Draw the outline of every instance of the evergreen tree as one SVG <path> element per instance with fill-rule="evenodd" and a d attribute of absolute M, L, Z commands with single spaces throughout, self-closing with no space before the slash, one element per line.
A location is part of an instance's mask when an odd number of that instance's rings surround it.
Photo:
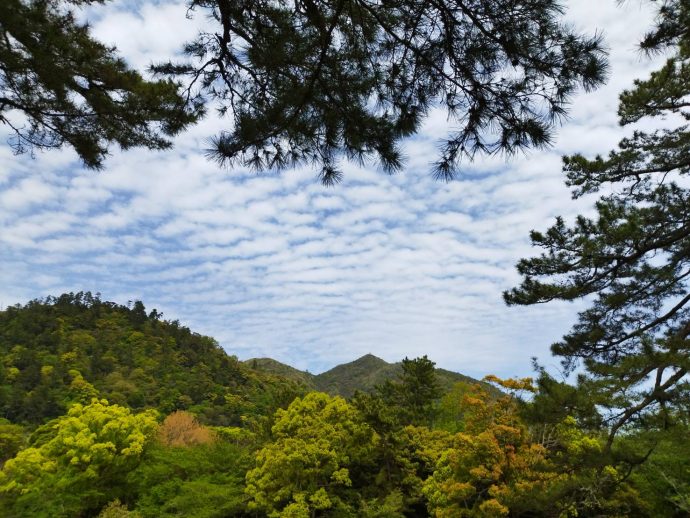
<path fill-rule="evenodd" d="M 397 382 L 393 385 L 400 406 L 407 415 L 407 423 L 412 424 L 430 426 L 433 422 L 436 411 L 436 403 L 442 394 L 434 367 L 435 363 L 425 356 L 411 360 L 406 357 L 402 361 L 402 371 Z"/>
<path fill-rule="evenodd" d="M 74 149 L 87 167 L 100 168 L 110 144 L 116 143 L 123 149 L 139 146 L 163 150 L 171 145 L 166 137 L 174 135 L 194 121 L 200 113 L 200 105 L 192 103 L 185 107 L 176 83 L 169 81 L 147 81 L 117 56 L 115 50 L 104 45 L 93 38 L 88 26 L 75 20 L 74 7 L 105 3 L 104 0 L 2 0 L 0 6 L 0 122 L 12 131 L 11 143 L 15 151 L 19 153 L 36 149 L 57 148 L 68 145 Z"/>
<path fill-rule="evenodd" d="M 459 131 L 449 136 L 434 169 L 436 177 L 448 179 L 454 176 L 459 159 L 483 152 L 513 151 L 529 146 L 548 145 L 555 122 L 564 115 L 567 102 L 577 87 L 592 88 L 604 81 L 606 64 L 600 38 L 582 36 L 560 21 L 562 7 L 553 0 L 386 0 L 306 0 L 265 2 L 258 0 L 188 0 L 189 9 L 203 11 L 214 23 L 184 47 L 192 62 L 184 64 L 168 63 L 155 68 L 159 73 L 188 78 L 190 99 L 211 98 L 218 102 L 221 113 L 232 114 L 232 130 L 217 135 L 209 155 L 223 164 L 239 163 L 259 169 L 285 167 L 301 163 L 317 163 L 321 168 L 321 181 L 330 185 L 342 177 L 336 163 L 341 156 L 358 160 L 377 158 L 384 170 L 392 173 L 400 168 L 404 160 L 398 146 L 401 139 L 417 132 L 432 106 L 442 105 Z"/>
<path fill-rule="evenodd" d="M 688 408 L 690 356 L 690 289 L 690 195 L 686 177 L 690 171 L 690 127 L 682 126 L 650 132 L 636 131 L 605 158 L 588 159 L 578 154 L 564 159 L 567 182 L 577 197 L 603 190 L 608 193 L 597 201 L 595 218 L 580 217 L 569 227 L 561 217 L 546 233 L 532 232 L 532 242 L 546 251 L 538 257 L 520 261 L 517 268 L 525 278 L 519 287 L 504 294 L 508 304 L 530 304 L 592 297 L 592 305 L 579 315 L 579 320 L 571 332 L 553 346 L 553 352 L 563 357 L 566 368 L 573 368 L 582 359 L 587 372 L 580 380 L 595 404 L 610 409 L 606 417 L 610 426 L 610 446 L 617 431 L 628 424 L 642 421 L 666 427 L 673 416 L 672 406 Z M 627 125 L 646 117 L 688 120 L 690 116 L 690 4 L 683 0 L 667 0 L 660 4 L 656 26 L 643 40 L 642 48 L 648 52 L 673 51 L 664 66 L 620 95 L 620 124 Z M 651 421 L 653 413 L 661 419 Z"/>

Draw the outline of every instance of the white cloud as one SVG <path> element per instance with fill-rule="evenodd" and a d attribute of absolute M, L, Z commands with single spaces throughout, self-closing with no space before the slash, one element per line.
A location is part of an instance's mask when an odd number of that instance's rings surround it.
<path fill-rule="evenodd" d="M 571 118 L 561 130 L 554 149 L 512 157 L 487 157 L 465 165 L 460 180 L 447 184 L 434 181 L 427 172 L 439 140 L 447 134 L 446 114 L 433 111 L 421 135 L 406 143 L 407 171 L 391 177 L 370 168 L 346 163 L 344 184 L 330 189 L 319 185 L 312 170 L 301 169 L 272 176 L 221 170 L 202 156 L 203 139 L 222 127 L 223 121 L 211 117 L 177 139 L 173 152 L 115 151 L 100 174 L 82 170 L 70 150 L 16 157 L 0 146 L 0 304 L 6 305 L 62 291 L 90 290 L 121 303 L 139 298 L 197 331 L 214 336 L 228 351 L 241 357 L 269 356 L 315 372 L 370 352 L 391 361 L 427 354 L 444 367 L 479 376 L 492 372 L 502 375 L 524 375 L 530 372 L 530 357 L 536 355 L 549 365 L 548 347 L 572 325 L 578 305 L 554 304 L 532 308 L 506 308 L 500 294 L 519 281 L 513 266 L 519 258 L 533 253 L 527 240 L 530 228 L 545 228 L 558 213 L 569 217 L 590 207 L 588 200 L 572 201 L 560 174 L 560 154 L 606 152 L 620 138 L 615 112 L 618 92 L 651 67 L 634 49 L 635 40 L 648 24 L 648 13 L 630 5 L 600 4 L 579 0 L 571 3 L 570 20 L 590 33 L 603 27 L 613 52 L 611 85 L 573 100 Z M 202 19 L 185 20 L 183 2 L 113 2 L 85 13 L 102 39 L 117 46 L 129 61 L 142 68 L 177 51 L 181 39 L 191 38 Z"/>

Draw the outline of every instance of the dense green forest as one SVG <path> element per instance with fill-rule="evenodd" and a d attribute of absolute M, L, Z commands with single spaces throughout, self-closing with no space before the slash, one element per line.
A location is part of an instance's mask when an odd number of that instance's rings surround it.
<path fill-rule="evenodd" d="M 503 294 L 509 306 L 580 300 L 584 306 L 571 330 L 551 350 L 563 362 L 559 380 L 534 360 L 535 378 L 474 380 L 437 368 L 426 356 L 390 365 L 370 355 L 317 376 L 263 358 L 241 362 L 214 342 L 136 302 L 125 307 L 88 293 L 66 294 L 0 310 L 0 516 L 6 517 L 387 517 L 682 517 L 690 515 L 690 197 L 686 176 L 690 169 L 690 1 L 655 1 L 656 17 L 639 48 L 666 58 L 659 68 L 620 94 L 619 124 L 650 123 L 631 132 L 606 157 L 564 156 L 563 174 L 574 198 L 599 196 L 588 215 L 557 219 L 549 229 L 530 233 L 538 255 L 518 261 L 521 283 Z M 582 36 L 562 20 L 563 8 L 551 0 L 478 0 L 474 2 L 258 1 L 188 0 L 187 7 L 204 12 L 216 33 L 202 32 L 183 48 L 189 61 L 152 66 L 158 77 L 148 81 L 93 35 L 74 10 L 103 3 L 99 0 L 4 0 L 0 5 L 0 120 L 16 153 L 71 146 L 87 167 L 100 168 L 111 146 L 166 149 L 172 137 L 200 119 L 209 100 L 232 119 L 232 131 L 220 131 L 207 154 L 221 164 L 275 170 L 301 164 L 316 165 L 322 181 L 330 186 L 341 179 L 340 159 L 376 160 L 386 173 L 402 168 L 401 140 L 417 133 L 433 108 L 443 108 L 456 128 L 442 143 L 432 173 L 439 179 L 452 180 L 462 159 L 547 145 L 576 88 L 596 88 L 607 76 L 607 63 L 602 38 Z"/>
<path fill-rule="evenodd" d="M 428 358 L 406 359 L 395 366 L 393 375 L 347 398 L 318 391 L 297 370 L 282 366 L 289 376 L 270 373 L 265 360 L 241 362 L 225 353 L 213 339 L 196 334 L 137 302 L 128 307 L 104 301 L 86 292 L 29 302 L 0 311 L 0 407 L 3 418 L 0 422 L 0 515 L 11 517 L 279 516 L 284 517 L 341 516 L 393 517 L 398 516 L 685 516 L 690 512 L 689 453 L 685 443 L 690 426 L 687 414 L 668 415 L 666 421 L 628 428 L 610 443 L 600 413 L 584 393 L 543 373 L 537 379 L 503 380 L 490 376 L 482 383 L 466 379 L 449 386 Z M 334 370 L 352 387 L 353 375 L 391 365 L 370 355 Z"/>

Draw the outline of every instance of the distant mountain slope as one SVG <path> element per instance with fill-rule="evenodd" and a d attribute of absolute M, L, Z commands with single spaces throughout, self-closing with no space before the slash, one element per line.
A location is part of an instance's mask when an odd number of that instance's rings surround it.
<path fill-rule="evenodd" d="M 315 383 L 318 390 L 332 394 L 337 394 L 347 397 L 352 396 L 356 390 L 371 391 L 375 386 L 395 377 L 400 370 L 398 364 L 390 364 L 370 353 L 352 362 L 339 365 L 315 377 Z"/>
<path fill-rule="evenodd" d="M 284 377 L 304 384 L 310 388 L 315 388 L 314 375 L 310 373 L 296 369 L 271 358 L 254 358 L 243 363 L 252 369 Z"/>
<path fill-rule="evenodd" d="M 323 373 L 315 375 L 303 371 L 269 358 L 260 358 L 247 360 L 243 362 L 254 369 L 286 377 L 305 384 L 307 387 L 334 395 L 340 395 L 346 397 L 352 396 L 356 390 L 365 391 L 370 391 L 377 385 L 396 378 L 402 371 L 401 363 L 389 363 L 371 354 L 367 354 L 351 362 L 339 365 Z M 465 375 L 437 367 L 436 371 L 441 388 L 445 392 L 449 391 L 456 382 L 477 383 L 484 383 Z M 491 386 L 490 391 L 496 390 Z"/>

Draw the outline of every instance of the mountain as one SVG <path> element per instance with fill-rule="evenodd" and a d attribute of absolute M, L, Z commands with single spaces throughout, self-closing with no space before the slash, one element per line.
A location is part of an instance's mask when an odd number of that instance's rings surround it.
<path fill-rule="evenodd" d="M 153 408 L 166 415 L 176 410 L 190 410 L 203 422 L 216 425 L 238 425 L 255 416 L 271 415 L 278 407 L 287 405 L 294 397 L 306 393 L 304 384 L 287 377 L 252 369 L 224 351 L 214 339 L 193 332 L 176 321 L 167 321 L 155 310 L 147 312 L 141 302 L 126 306 L 104 301 L 90 293 L 70 293 L 9 307 L 0 313 L 0 415 L 13 422 L 35 425 L 65 413 L 68 406 L 75 402 L 89 402 L 93 396 L 135 409 Z"/>
<path fill-rule="evenodd" d="M 323 373 L 315 375 L 303 371 L 269 358 L 259 358 L 247 360 L 244 363 L 254 369 L 268 373 L 283 376 L 303 384 L 311 389 L 335 395 L 340 395 L 346 397 L 352 396 L 356 390 L 365 391 L 371 391 L 375 386 L 396 378 L 402 371 L 401 363 L 390 363 L 371 354 L 367 354 L 351 362 L 339 365 Z M 465 375 L 437 367 L 436 372 L 442 390 L 447 393 L 456 382 L 479 383 L 488 387 L 492 393 L 496 390 L 489 385 Z"/>
<path fill-rule="evenodd" d="M 396 364 L 390 364 L 372 354 L 367 354 L 352 362 L 339 365 L 314 377 L 317 390 L 346 397 L 352 396 L 356 390 L 368 391 L 373 389 L 375 385 L 380 384 L 389 379 L 393 379 L 397 373 Z"/>
<path fill-rule="evenodd" d="M 258 358 L 244 362 L 225 352 L 214 339 L 193 332 L 176 321 L 166 321 L 155 309 L 147 313 L 141 301 L 125 306 L 105 301 L 89 293 L 70 293 L 9 307 L 0 313 L 0 416 L 20 424 L 37 425 L 61 415 L 75 402 L 88 402 L 95 396 L 137 410 L 153 407 L 165 416 L 176 410 L 187 410 L 197 415 L 202 423 L 224 426 L 237 425 L 272 414 L 277 408 L 287 406 L 294 398 L 312 390 L 350 396 L 357 390 L 367 391 L 389 379 L 395 379 L 401 371 L 401 364 L 390 364 L 370 354 L 315 376 L 268 358 Z M 442 387 L 447 390 L 457 381 L 476 381 L 463 375 L 437 368 Z"/>
<path fill-rule="evenodd" d="M 299 370 L 286 364 L 280 362 L 271 358 L 253 358 L 243 363 L 254 370 L 267 373 L 286 378 L 302 383 L 310 388 L 316 388 L 314 380 L 315 376 L 313 374 Z"/>

